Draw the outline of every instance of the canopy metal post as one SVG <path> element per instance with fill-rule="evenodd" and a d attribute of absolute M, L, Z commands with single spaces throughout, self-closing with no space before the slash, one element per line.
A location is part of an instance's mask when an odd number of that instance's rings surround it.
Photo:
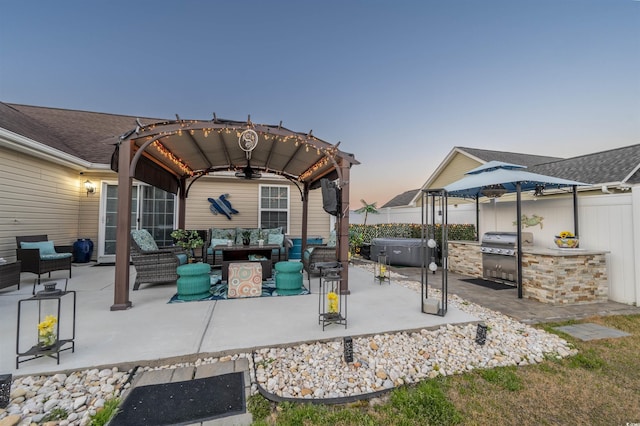
<path fill-rule="evenodd" d="M 442 189 L 423 190 L 422 209 L 422 229 L 421 233 L 422 239 L 422 268 L 421 277 L 422 281 L 421 302 L 422 312 L 442 316 L 446 315 L 448 308 L 448 220 L 447 210 L 448 206 L 446 191 Z M 428 298 L 429 278 L 429 271 L 434 275 L 437 268 L 438 244 L 441 250 L 441 297 L 439 301 Z M 436 238 L 435 232 L 436 226 L 436 219 L 439 215 L 442 219 L 440 242 Z M 436 202 L 438 206 L 438 216 L 436 216 Z M 429 204 L 431 208 L 430 220 L 429 217 Z"/>
<path fill-rule="evenodd" d="M 521 183 L 517 181 L 516 186 L 516 193 L 517 227 L 517 284 L 518 298 L 523 298 L 522 277 L 522 229 L 521 206 Z"/>
<path fill-rule="evenodd" d="M 573 185 L 572 188 L 573 202 L 574 224 L 574 234 L 578 239 L 579 235 L 578 211 L 577 187 L 577 185 Z"/>

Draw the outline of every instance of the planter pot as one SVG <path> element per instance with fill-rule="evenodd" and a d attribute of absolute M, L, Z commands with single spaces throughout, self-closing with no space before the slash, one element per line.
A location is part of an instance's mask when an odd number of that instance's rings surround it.
<path fill-rule="evenodd" d="M 562 238 L 558 236 L 557 235 L 554 239 L 555 243 L 558 248 L 578 248 L 579 246 L 579 239 L 575 237 L 568 237 Z"/>

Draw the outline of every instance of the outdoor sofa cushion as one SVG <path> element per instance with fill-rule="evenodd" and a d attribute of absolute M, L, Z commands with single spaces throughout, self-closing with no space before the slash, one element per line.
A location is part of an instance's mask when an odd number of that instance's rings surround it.
<path fill-rule="evenodd" d="M 68 258 L 74 255 L 71 253 L 58 253 L 55 251 L 54 242 L 52 241 L 30 242 L 24 242 L 24 241 L 20 243 L 21 249 L 39 249 L 39 255 L 41 260 L 56 260 Z"/>

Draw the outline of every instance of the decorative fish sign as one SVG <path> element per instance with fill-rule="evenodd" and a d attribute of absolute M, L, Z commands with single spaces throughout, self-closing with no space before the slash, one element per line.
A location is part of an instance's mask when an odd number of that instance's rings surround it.
<path fill-rule="evenodd" d="M 208 198 L 208 200 L 211 204 L 210 209 L 212 213 L 216 215 L 220 213 L 227 217 L 231 221 L 231 215 L 240 213 L 232 207 L 230 202 L 226 199 L 229 197 L 229 194 L 222 194 L 216 199 L 212 198 Z"/>
<path fill-rule="evenodd" d="M 521 218 L 522 227 L 531 227 L 539 225 L 541 230 L 543 227 L 543 223 L 544 217 L 539 216 L 534 214 L 531 218 L 525 215 L 522 215 Z M 517 226 L 517 221 L 513 221 L 513 226 Z"/>

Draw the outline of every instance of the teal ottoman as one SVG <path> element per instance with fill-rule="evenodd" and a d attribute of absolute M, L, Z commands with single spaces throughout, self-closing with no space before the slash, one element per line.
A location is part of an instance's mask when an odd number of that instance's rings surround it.
<path fill-rule="evenodd" d="M 300 262 L 293 262 L 283 261 L 275 264 L 275 281 L 277 293 L 283 295 L 292 295 L 301 293 L 303 278 L 302 272 L 303 264 Z"/>
<path fill-rule="evenodd" d="M 203 299 L 210 296 L 210 278 L 209 274 L 212 267 L 207 263 L 194 263 L 182 265 L 177 267 L 177 273 L 179 277 L 177 281 L 177 285 L 178 299 L 187 301 Z"/>

